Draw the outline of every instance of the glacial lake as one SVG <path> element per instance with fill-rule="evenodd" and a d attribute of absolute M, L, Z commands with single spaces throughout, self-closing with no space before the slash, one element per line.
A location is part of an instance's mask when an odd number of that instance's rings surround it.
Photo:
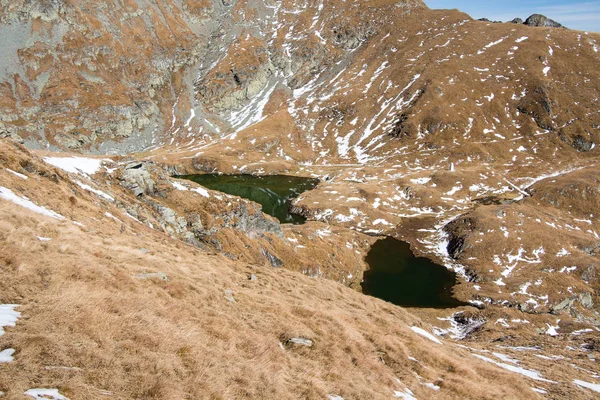
<path fill-rule="evenodd" d="M 227 175 L 211 174 L 204 174 L 200 175 L 190 175 L 176 176 L 178 178 L 191 180 L 207 188 L 229 194 L 245 198 L 261 204 L 263 212 L 276 218 L 282 223 L 301 224 L 307 220 L 301 215 L 290 213 L 291 200 L 297 197 L 303 192 L 314 189 L 319 184 L 319 179 L 282 175 L 255 176 L 244 174 Z"/>
<path fill-rule="evenodd" d="M 426 258 L 414 256 L 408 243 L 389 237 L 375 242 L 366 256 L 365 260 L 371 268 L 364 273 L 363 281 L 361 285 L 364 294 L 379 298 L 397 305 L 405 307 L 438 308 L 452 308 L 469 304 L 457 300 L 452 295 L 452 289 L 456 282 L 456 274 L 445 267 L 437 264 Z"/>

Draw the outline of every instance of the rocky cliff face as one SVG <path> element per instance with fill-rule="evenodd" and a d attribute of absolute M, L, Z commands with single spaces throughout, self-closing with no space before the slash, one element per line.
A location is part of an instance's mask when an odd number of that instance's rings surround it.
<path fill-rule="evenodd" d="M 177 136 L 177 128 L 193 128 L 193 137 L 202 137 L 202 133 L 220 136 L 224 131 L 248 125 L 262 110 L 262 102 L 276 87 L 294 89 L 311 80 L 316 74 L 337 62 L 375 32 L 375 26 L 384 23 L 375 19 L 354 26 L 349 19 L 360 11 L 356 6 L 338 22 L 336 5 L 312 7 L 308 4 L 270 1 L 209 1 L 157 2 L 150 0 L 119 2 L 71 2 L 61 1 L 31 2 L 23 1 L 0 3 L 3 45 L 7 55 L 2 62 L 2 132 L 38 146 L 85 151 L 136 151 L 157 143 L 159 138 Z M 334 38 L 330 45 L 323 45 L 316 36 L 296 37 L 293 29 L 307 30 L 315 17 L 321 20 L 319 29 L 326 28 L 323 34 Z M 377 9 L 398 10 L 423 6 L 418 2 L 405 2 L 387 5 L 384 1 Z M 384 14 L 371 12 L 381 21 Z"/>

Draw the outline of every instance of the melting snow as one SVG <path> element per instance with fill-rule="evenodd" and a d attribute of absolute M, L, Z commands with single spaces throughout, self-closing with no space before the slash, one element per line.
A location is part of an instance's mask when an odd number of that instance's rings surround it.
<path fill-rule="evenodd" d="M 188 187 L 185 186 L 177 182 L 173 182 L 172 180 L 171 184 L 174 188 L 178 190 L 185 191 L 189 190 Z"/>
<path fill-rule="evenodd" d="M 464 313 L 462 312 L 458 312 L 447 318 L 442 318 L 438 317 L 438 320 L 444 321 L 448 321 L 451 325 L 449 329 L 434 328 L 434 333 L 439 336 L 444 336 L 450 333 L 450 337 L 454 339 L 461 340 L 467 337 L 470 333 L 474 331 L 478 328 L 485 324 L 486 320 L 484 319 L 466 318 L 467 323 L 460 321 L 461 323 L 457 322 L 457 317 Z M 465 319 L 461 318 L 464 321 Z"/>
<path fill-rule="evenodd" d="M 42 207 L 35 204 L 29 200 L 25 198 L 17 196 L 16 194 L 9 189 L 0 186 L 0 198 L 6 200 L 10 201 L 18 205 L 40 214 L 43 215 L 60 220 L 66 219 L 61 215 L 55 212 Z"/>
<path fill-rule="evenodd" d="M 431 181 L 431 178 L 425 177 L 424 178 L 410 179 L 411 183 L 415 184 L 419 184 L 424 185 Z"/>
<path fill-rule="evenodd" d="M 399 389 L 394 391 L 394 397 L 396 398 L 400 398 L 406 400 L 417 400 L 415 396 L 414 398 L 414 393 L 407 387 L 398 379 L 396 378 L 397 382 L 406 387 L 403 389 Z"/>
<path fill-rule="evenodd" d="M 547 323 L 548 329 L 546 330 L 546 334 L 547 334 L 554 337 L 559 335 L 557 331 L 559 329 L 558 322 L 561 320 L 558 320 L 556 326 L 552 326 L 548 324 Z"/>
<path fill-rule="evenodd" d="M 536 371 L 532 370 L 528 370 L 523 368 L 508 364 L 502 363 L 481 355 L 473 354 L 476 357 L 482 360 L 496 365 L 507 370 L 523 375 L 535 380 L 552 383 L 556 383 L 555 382 L 548 380 L 544 378 Z"/>
<path fill-rule="evenodd" d="M 511 265 L 502 265 L 502 262 L 499 256 L 494 256 L 494 261 L 498 266 L 503 266 L 504 270 L 501 274 L 505 277 L 508 277 L 517 266 L 519 262 L 523 262 L 531 264 L 538 264 L 542 262 L 541 255 L 545 254 L 544 248 L 541 247 L 532 251 L 533 255 L 537 258 L 522 257 L 526 254 L 526 251 L 522 248 L 519 249 L 517 255 L 512 255 L 512 252 L 505 255 L 508 260 L 508 264 L 513 264 Z"/>
<path fill-rule="evenodd" d="M 232 127 L 238 132 L 264 119 L 263 115 L 263 111 L 278 83 L 278 81 L 274 81 L 271 85 L 267 84 L 260 93 L 257 94 L 248 104 L 238 111 L 232 112 L 229 121 Z M 233 134 L 232 138 L 236 136 Z"/>
<path fill-rule="evenodd" d="M 27 176 L 12 170 L 7 168 L 6 170 L 11 173 L 25 180 L 29 179 L 28 178 Z"/>
<path fill-rule="evenodd" d="M 423 385 L 435 391 L 439 391 L 440 390 L 440 386 L 438 386 L 432 383 L 423 383 Z"/>
<path fill-rule="evenodd" d="M 519 362 L 519 361 L 506 355 L 500 353 L 494 352 L 492 354 L 501 360 L 505 362 L 508 362 L 514 364 L 518 364 Z"/>
<path fill-rule="evenodd" d="M 544 76 L 548 76 L 548 72 L 549 72 L 551 68 L 548 66 L 546 66 L 543 70 L 543 72 Z"/>
<path fill-rule="evenodd" d="M 400 398 L 406 400 L 417 400 L 415 396 L 414 398 L 414 393 L 409 389 L 407 388 L 403 391 L 394 391 L 394 397 L 396 398 Z"/>
<path fill-rule="evenodd" d="M 381 224 L 391 226 L 389 225 L 393 225 L 386 220 L 384 219 L 378 219 L 373 222 L 373 225 L 379 225 Z"/>
<path fill-rule="evenodd" d="M 7 326 L 14 327 L 18 318 L 20 317 L 20 312 L 13 311 L 19 305 L 11 304 L 0 304 L 0 336 L 4 335 L 5 331 L 4 332 L 3 327 Z"/>
<path fill-rule="evenodd" d="M 102 160 L 89 158 L 77 157 L 70 157 L 66 158 L 60 157 L 44 157 L 43 161 L 67 172 L 86 175 L 93 175 L 100 169 Z"/>
<path fill-rule="evenodd" d="M 458 192 L 458 191 L 462 190 L 462 185 L 458 185 L 460 186 L 453 187 L 453 189 L 447 192 L 446 195 L 450 195 L 451 196 Z"/>
<path fill-rule="evenodd" d="M 498 40 L 490 43 L 485 46 L 485 48 L 489 48 L 501 43 L 502 42 L 503 42 L 505 38 L 502 38 Z"/>
<path fill-rule="evenodd" d="M 109 201 L 114 202 L 114 198 L 111 196 L 99 190 L 95 189 L 88 185 L 81 182 L 75 180 L 74 182 L 79 186 L 85 190 L 89 191 Z"/>
<path fill-rule="evenodd" d="M 57 389 L 30 389 L 24 393 L 24 394 L 33 398 L 36 400 L 69 400 L 66 396 L 61 395 Z"/>
<path fill-rule="evenodd" d="M 12 362 L 14 358 L 11 356 L 14 354 L 15 350 L 11 348 L 1 351 L 0 352 L 0 363 L 5 363 Z"/>
<path fill-rule="evenodd" d="M 190 111 L 190 116 L 188 120 L 186 122 L 184 126 L 187 127 L 188 127 L 195 116 L 196 116 L 195 111 L 193 108 Z"/>
<path fill-rule="evenodd" d="M 211 197 L 210 196 L 209 192 L 205 189 L 203 188 L 198 188 L 200 187 L 193 189 L 190 190 L 196 192 L 207 198 Z"/>
<path fill-rule="evenodd" d="M 577 269 L 577 266 L 568 267 L 566 266 L 559 271 L 561 273 L 565 273 L 569 274 Z"/>
<path fill-rule="evenodd" d="M 584 387 L 593 391 L 596 392 L 600 393 L 600 384 L 596 384 L 583 381 L 579 380 L 574 380 L 573 383 L 581 387 Z"/>
<path fill-rule="evenodd" d="M 414 332 L 434 342 L 440 344 L 444 344 L 439 340 L 432 334 L 428 332 L 421 328 L 412 326 L 411 329 Z"/>

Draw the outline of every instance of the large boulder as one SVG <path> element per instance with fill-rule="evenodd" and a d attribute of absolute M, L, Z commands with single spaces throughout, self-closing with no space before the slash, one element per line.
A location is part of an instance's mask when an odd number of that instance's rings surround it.
<path fill-rule="evenodd" d="M 123 186 L 133 192 L 136 196 L 149 195 L 154 194 L 155 188 L 155 181 L 153 180 L 144 163 L 133 163 L 126 166 L 122 173 L 121 181 Z"/>

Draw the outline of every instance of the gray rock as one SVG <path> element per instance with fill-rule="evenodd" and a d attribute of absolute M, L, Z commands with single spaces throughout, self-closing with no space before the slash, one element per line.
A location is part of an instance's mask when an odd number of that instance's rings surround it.
<path fill-rule="evenodd" d="M 595 146 L 594 142 L 591 142 L 593 141 L 587 139 L 581 135 L 577 135 L 573 140 L 572 143 L 572 147 L 576 149 L 577 151 L 582 152 L 588 152 L 592 150 Z"/>
<path fill-rule="evenodd" d="M 447 246 L 447 250 L 450 257 L 454 259 L 459 259 L 464 250 L 469 247 L 468 242 L 471 234 L 476 230 L 477 222 L 474 218 L 468 216 L 464 216 L 454 220 L 444 227 L 444 231 L 448 233 L 449 239 Z"/>
<path fill-rule="evenodd" d="M 482 18 L 478 19 L 478 21 L 492 23 L 499 24 L 497 23 L 502 23 L 502 21 L 493 21 L 487 18 Z"/>
<path fill-rule="evenodd" d="M 589 245 L 581 246 L 580 249 L 587 254 L 591 256 L 595 256 L 600 255 L 600 242 L 596 243 L 590 244 Z"/>
<path fill-rule="evenodd" d="M 561 24 L 543 15 L 539 14 L 533 14 L 523 23 L 528 26 L 541 27 L 560 28 L 564 28 Z"/>
<path fill-rule="evenodd" d="M 248 278 L 251 281 L 257 281 L 258 279 L 255 274 L 250 274 Z"/>
<path fill-rule="evenodd" d="M 509 23 L 519 24 L 523 24 L 525 22 L 520 18 L 515 18 Z"/>
<path fill-rule="evenodd" d="M 587 292 L 586 292 L 579 295 L 579 301 L 582 306 L 587 309 L 591 309 L 594 305 L 594 304 L 591 293 Z"/>
<path fill-rule="evenodd" d="M 589 265 L 582 274 L 582 279 L 587 283 L 593 283 L 597 281 L 596 265 Z"/>
<path fill-rule="evenodd" d="M 562 301 L 556 305 L 551 307 L 551 312 L 552 314 L 556 314 L 569 310 L 573 305 L 576 299 L 572 299 L 568 298 Z"/>
<path fill-rule="evenodd" d="M 5 124 L 0 123 L 0 138 L 9 138 L 18 143 L 23 144 L 24 144 L 24 139 L 11 129 L 10 129 L 4 125 Z"/>
<path fill-rule="evenodd" d="M 123 171 L 121 180 L 124 187 L 132 191 L 136 196 L 151 195 L 155 193 L 155 183 L 146 169 L 145 164 L 141 163 L 136 163 L 127 165 Z"/>
<path fill-rule="evenodd" d="M 206 234 L 200 215 L 197 213 L 190 213 L 187 218 L 190 231 L 197 235 L 201 236 Z"/>
<path fill-rule="evenodd" d="M 161 224 L 167 231 L 171 232 L 172 229 L 176 234 L 181 234 L 187 231 L 187 222 L 186 218 L 182 217 L 178 217 L 178 214 L 173 210 L 158 203 L 153 203 L 154 208 L 160 215 L 159 220 Z"/>
<path fill-rule="evenodd" d="M 237 207 L 230 213 L 223 216 L 225 224 L 249 234 L 256 234 L 261 236 L 267 233 L 272 233 L 283 239 L 283 232 L 279 223 L 279 222 L 266 217 L 260 210 L 260 206 L 255 203 L 243 201 L 239 203 Z"/>
<path fill-rule="evenodd" d="M 262 253 L 269 262 L 270 263 L 272 267 L 278 268 L 283 266 L 283 261 L 265 249 L 261 249 Z"/>

